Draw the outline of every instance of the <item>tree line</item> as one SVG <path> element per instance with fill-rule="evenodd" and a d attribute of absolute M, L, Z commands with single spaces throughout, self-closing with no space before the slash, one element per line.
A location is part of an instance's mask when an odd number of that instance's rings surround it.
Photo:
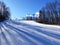
<path fill-rule="evenodd" d="M 33 17 L 30 16 L 26 17 L 26 20 L 34 20 L 40 23 L 53 24 L 60 24 L 60 2 L 54 1 L 55 2 L 50 2 L 48 3 L 43 7 L 39 10 L 39 17 L 38 18 L 33 16 Z"/>
<path fill-rule="evenodd" d="M 38 22 L 50 24 L 60 24 L 60 3 L 56 1 L 49 3 L 47 3 L 45 7 L 42 8 L 39 12 L 39 18 Z"/>

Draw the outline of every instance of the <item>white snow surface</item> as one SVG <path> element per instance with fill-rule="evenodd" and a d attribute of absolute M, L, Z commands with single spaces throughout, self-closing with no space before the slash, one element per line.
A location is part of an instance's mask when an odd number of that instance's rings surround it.
<path fill-rule="evenodd" d="M 27 20 L 20 21 L 6 20 L 8 21 L 0 22 L 0 45 L 60 45 L 60 26 L 56 25 L 50 25 L 38 23 L 34 21 L 29 21 L 31 20 L 27 21 Z"/>

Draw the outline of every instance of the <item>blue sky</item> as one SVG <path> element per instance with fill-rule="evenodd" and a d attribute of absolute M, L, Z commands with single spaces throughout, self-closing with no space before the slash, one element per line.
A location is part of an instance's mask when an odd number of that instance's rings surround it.
<path fill-rule="evenodd" d="M 17 19 L 15 18 L 19 19 L 23 17 L 26 17 L 24 16 L 28 13 L 33 14 L 40 10 L 43 6 L 44 8 L 44 6 L 46 3 L 54 1 L 55 0 L 3 0 L 8 7 L 10 8 L 11 16 L 12 19 Z M 58 1 L 59 1 L 60 0 L 58 0 Z"/>

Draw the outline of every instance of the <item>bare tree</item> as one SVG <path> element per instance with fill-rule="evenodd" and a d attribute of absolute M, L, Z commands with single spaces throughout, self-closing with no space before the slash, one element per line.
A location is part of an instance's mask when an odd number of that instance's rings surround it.
<path fill-rule="evenodd" d="M 43 21 L 43 23 L 55 24 L 59 24 L 60 22 L 60 3 L 56 1 L 49 3 L 47 3 L 45 7 L 42 7 L 44 8 L 40 10 L 40 17 L 39 15 L 40 21 Z"/>

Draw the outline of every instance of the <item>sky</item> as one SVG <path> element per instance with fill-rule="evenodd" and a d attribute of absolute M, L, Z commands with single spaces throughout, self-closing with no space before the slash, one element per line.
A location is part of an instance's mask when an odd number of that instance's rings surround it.
<path fill-rule="evenodd" d="M 9 7 L 11 15 L 11 18 L 14 19 L 20 19 L 26 16 L 27 13 L 32 14 L 36 13 L 37 12 L 43 7 L 47 4 L 45 3 L 56 1 L 54 0 L 0 0 L 0 1 L 4 1 L 4 2 L 7 6 L 8 7 Z M 57 0 L 59 1 L 60 1 L 60 0 Z"/>

